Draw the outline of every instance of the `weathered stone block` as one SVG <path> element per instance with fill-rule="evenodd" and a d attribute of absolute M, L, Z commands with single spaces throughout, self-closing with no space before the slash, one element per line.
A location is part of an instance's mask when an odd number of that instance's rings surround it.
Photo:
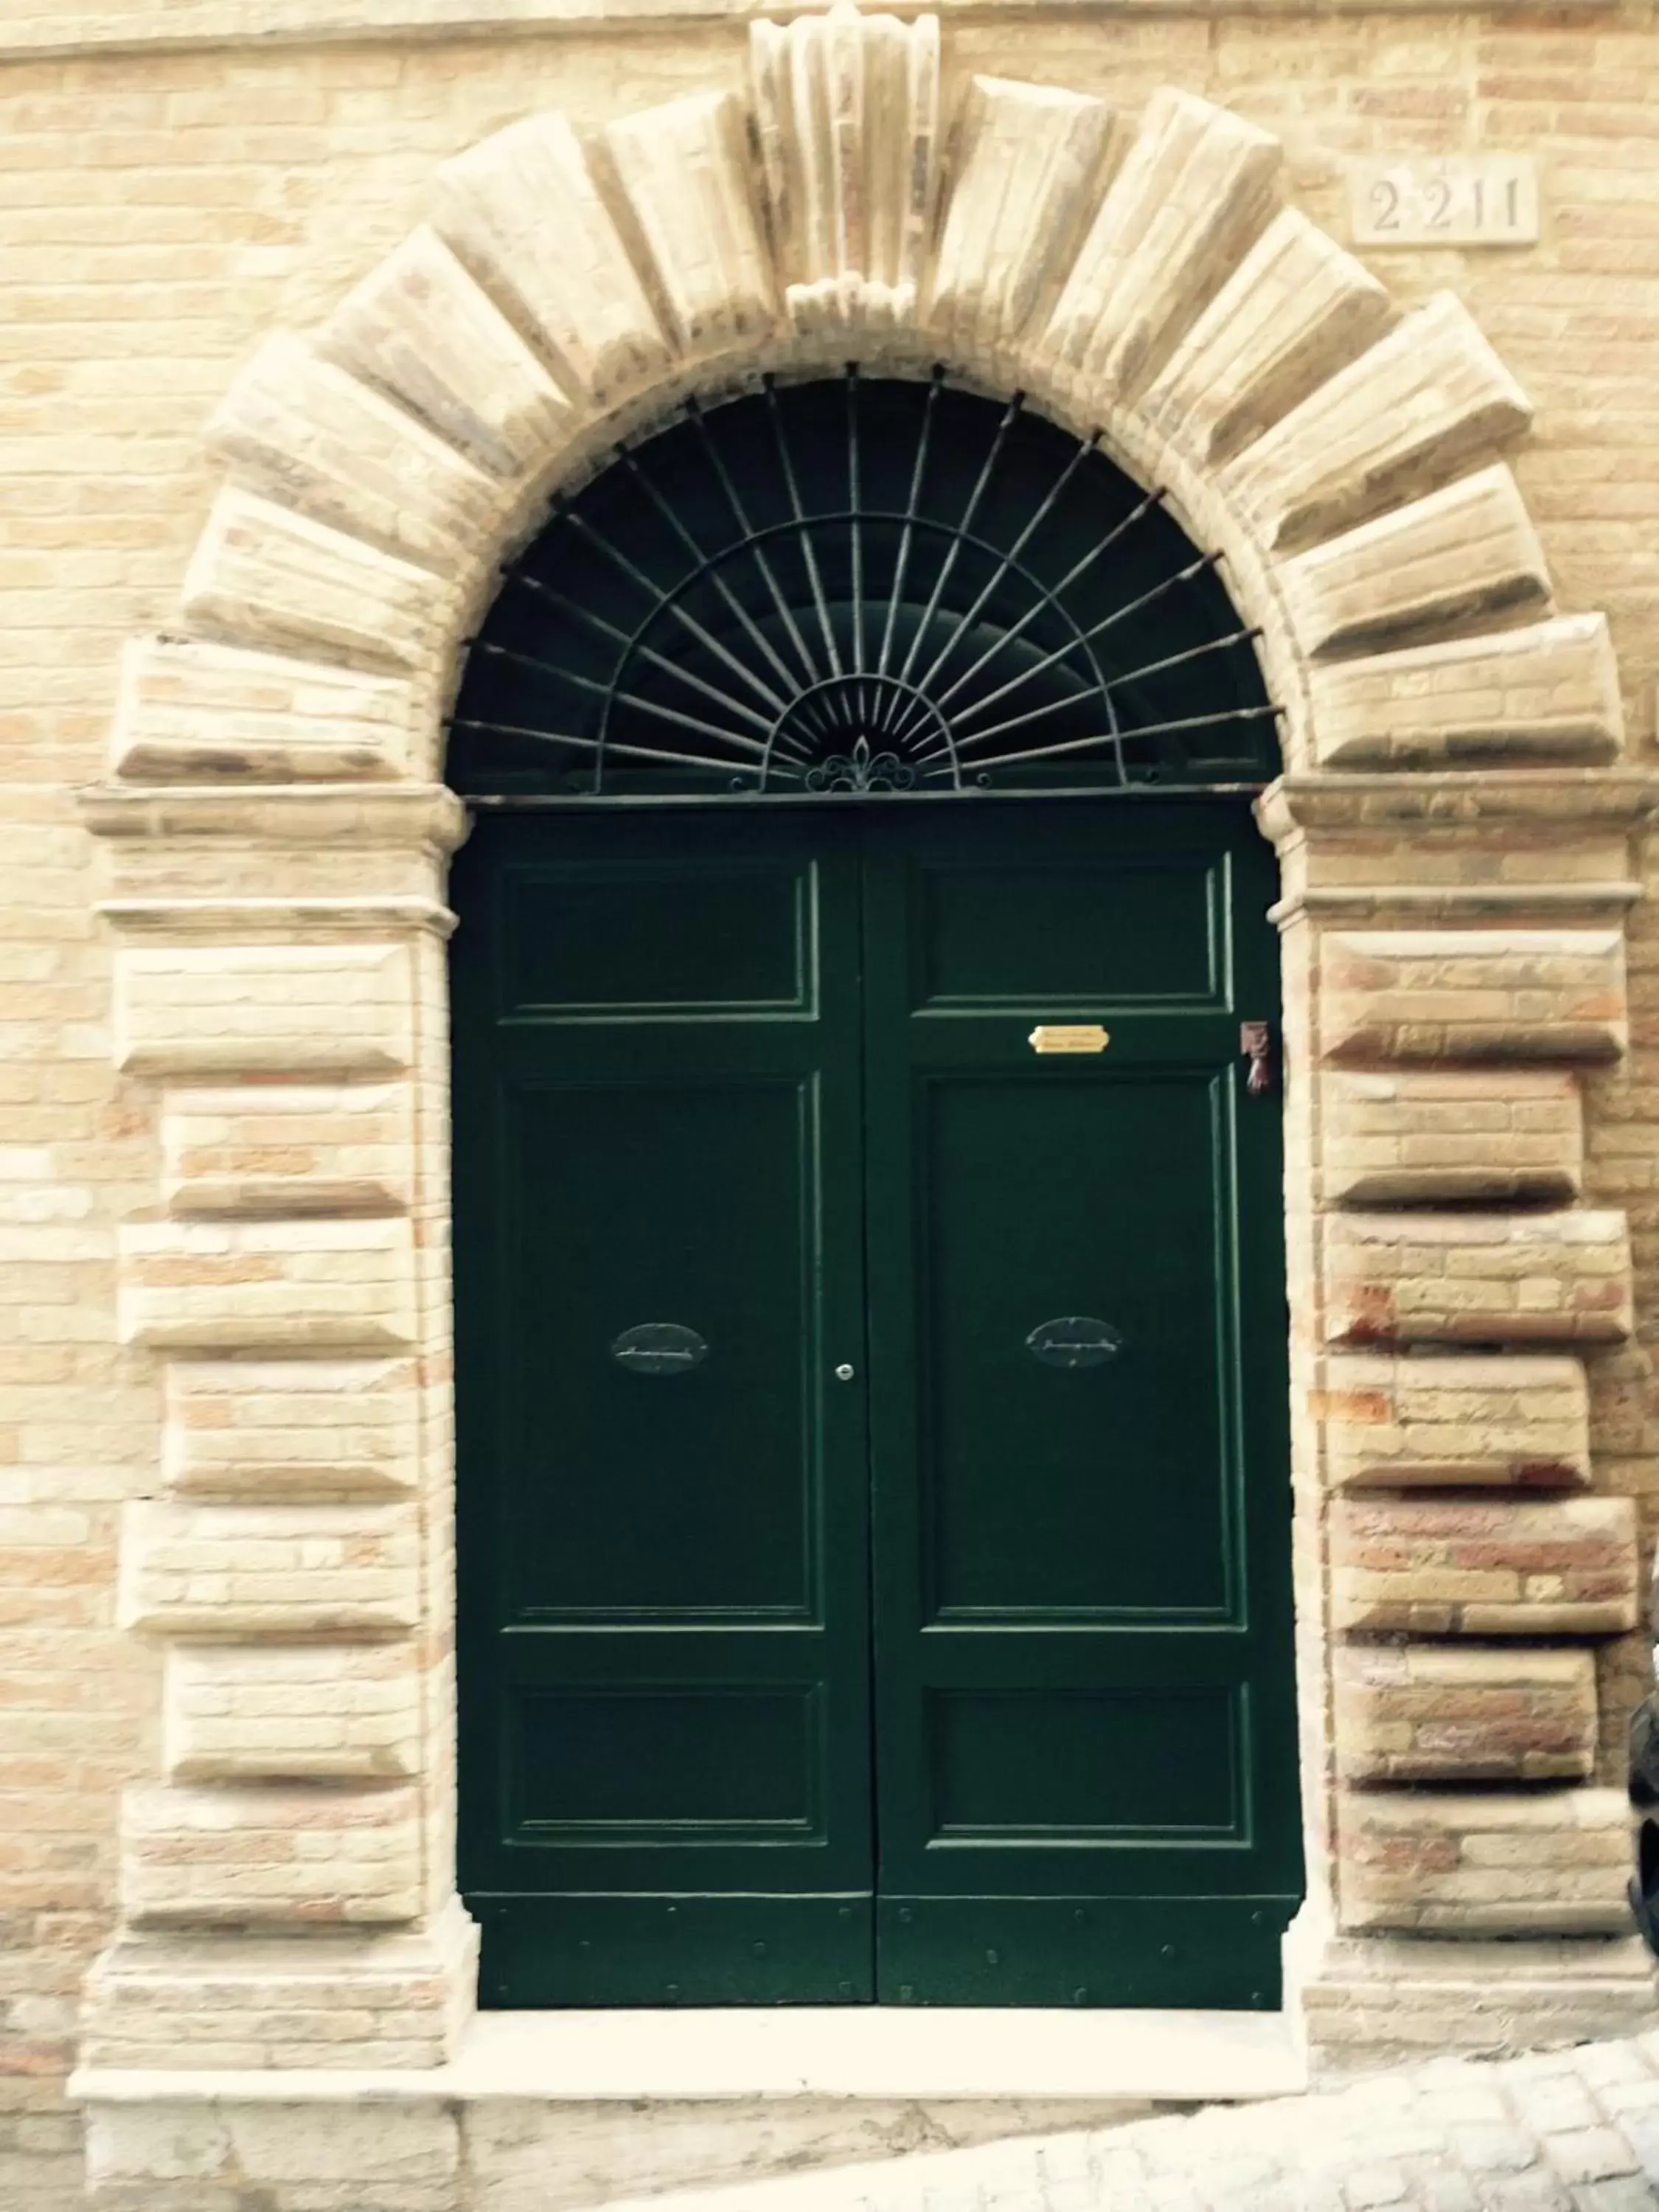
<path fill-rule="evenodd" d="M 710 91 L 637 112 L 609 125 L 605 139 L 648 248 L 678 349 L 690 358 L 716 354 L 768 329 L 773 319 L 773 269 L 757 222 L 744 114 L 734 94 Z"/>
<path fill-rule="evenodd" d="M 1397 1069 L 1331 1071 L 1322 1082 L 1322 1188 L 1328 1202 L 1352 1205 L 1570 1200 L 1579 1194 L 1583 1134 L 1576 1077 L 1565 1070 Z"/>
<path fill-rule="evenodd" d="M 1598 762 L 1615 758 L 1623 747 L 1624 721 L 1616 664 L 1604 615 L 1565 615 L 1542 623 L 1357 660 L 1318 665 L 1311 671 L 1311 723 L 1318 764 L 1329 767 L 1469 768 L 1510 759 Z"/>
<path fill-rule="evenodd" d="M 574 408 L 517 331 L 433 229 L 422 224 L 355 289 L 325 324 L 316 340 L 319 354 L 390 395 L 458 450 L 499 477 L 510 480 L 544 462 L 569 434 Z"/>
<path fill-rule="evenodd" d="M 1247 445 L 1297 405 L 1386 329 L 1394 312 L 1385 289 L 1376 276 L 1296 210 L 1279 213 L 1206 307 L 1146 394 L 1142 411 L 1149 421 L 1188 451 L 1200 466 L 1213 467 Z"/>
<path fill-rule="evenodd" d="M 419 1517 L 413 1504 L 244 1505 L 145 1499 L 127 1505 L 121 1556 L 121 1620 L 125 1627 L 175 1637 L 389 1635 L 416 1626 L 419 1620 Z"/>
<path fill-rule="evenodd" d="M 142 636 L 126 647 L 111 743 L 111 765 L 115 774 L 138 781 L 246 779 L 249 782 L 390 777 L 405 769 L 411 705 L 408 680 L 195 641 Z"/>
<path fill-rule="evenodd" d="M 1497 1355 L 1421 1357 L 1352 1354 L 1330 1358 L 1314 1409 L 1324 1425 L 1328 1476 L 1334 1487 L 1416 1486 L 1584 1487 L 1589 1481 L 1588 1392 L 1583 1364 L 1575 1358 Z"/>
<path fill-rule="evenodd" d="M 195 1216 L 326 1214 L 398 1211 L 409 1203 L 414 1160 L 413 1095 L 408 1085 L 296 1085 L 253 1081 L 232 1088 L 174 1088 L 165 1096 L 162 1116 L 165 1195 L 174 1214 Z"/>
<path fill-rule="evenodd" d="M 437 642 L 444 586 L 432 570 L 262 496 L 230 485 L 220 493 L 186 570 L 180 600 L 187 617 L 207 630 L 254 647 L 325 648 L 379 665 L 417 665 Z"/>
<path fill-rule="evenodd" d="M 173 1782 L 369 1781 L 415 1775 L 421 1766 L 421 1678 L 412 1643 L 383 1644 L 175 1644 L 167 1650 L 164 1735 L 166 1774 Z M 229 1579 L 242 1583 L 246 1570 L 233 1566 Z"/>
<path fill-rule="evenodd" d="M 1528 401 L 1455 295 L 1443 292 L 1411 314 L 1361 357 L 1334 375 L 1264 434 L 1221 474 L 1220 488 L 1265 544 L 1283 550 L 1310 544 L 1368 520 L 1389 504 L 1444 482 L 1468 456 L 1520 434 L 1531 420 Z"/>
<path fill-rule="evenodd" d="M 1613 1211 L 1503 1214 L 1413 1212 L 1333 1215 L 1324 1235 L 1328 1341 L 1357 1345 L 1432 1343 L 1565 1344 L 1623 1341 L 1632 1329 L 1632 1259 L 1625 1216 Z"/>
<path fill-rule="evenodd" d="M 1544 555 L 1510 471 L 1501 464 L 1472 475 L 1281 562 L 1277 572 L 1300 648 L 1310 656 L 1381 650 L 1478 619 L 1551 610 L 1551 586 Z"/>
<path fill-rule="evenodd" d="M 1057 289 L 1071 264 L 1105 147 L 1110 111 L 1099 100 L 1052 88 L 976 76 L 969 88 L 961 125 L 961 144 L 933 278 L 930 316 L 941 345 L 960 360 L 989 366 L 1002 358 L 1045 297 Z"/>
<path fill-rule="evenodd" d="M 123 1808 L 123 1894 L 130 1923 L 137 1927 L 393 1923 L 413 1920 L 420 1911 L 422 1863 L 418 1792 L 410 1786 L 366 1789 L 291 1785 L 191 1788 L 162 1785 L 129 1790 Z"/>
<path fill-rule="evenodd" d="M 1593 1771 L 1597 1728 L 1595 1660 L 1588 1651 L 1470 1649 L 1421 1644 L 1338 1646 L 1334 1653 L 1335 1739 L 1339 1771 L 1348 1780 L 1471 1782 L 1585 1779 Z"/>
<path fill-rule="evenodd" d="M 122 1340 L 155 1349 L 283 1350 L 404 1347 L 415 1334 L 413 1242 L 407 1219 L 347 1218 L 307 1221 L 135 1223 L 121 1229 L 118 1323 Z"/>
<path fill-rule="evenodd" d="M 124 946 L 116 956 L 115 1048 L 118 1064 L 128 1073 L 201 1079 L 237 1074 L 373 1074 L 407 1067 L 412 1060 L 416 974 L 409 944 L 173 945 Z"/>
<path fill-rule="evenodd" d="M 88 2202 L 96 2212 L 459 2212 L 471 2184 L 462 2175 L 459 2114 L 439 2099 L 379 2104 L 307 2100 L 170 2101 L 163 2096 L 140 2103 L 102 2101 L 89 2114 L 88 2140 Z"/>
<path fill-rule="evenodd" d="M 1327 1056 L 1346 1060 L 1605 1060 L 1619 1055 L 1627 1040 L 1623 938 L 1617 928 L 1330 931 L 1321 940 L 1321 1023 Z"/>
<path fill-rule="evenodd" d="M 1338 1796 L 1339 1899 L 1341 1924 L 1352 1932 L 1376 1928 L 1470 1935 L 1622 1934 L 1629 1923 L 1625 1893 L 1630 1863 L 1630 1814 L 1622 1790 L 1570 1788 L 1524 1794 L 1344 1790 Z"/>
<path fill-rule="evenodd" d="M 1332 1620 L 1339 1627 L 1374 1632 L 1483 1635 L 1608 1635 L 1629 1630 L 1638 1618 L 1635 1504 L 1631 1498 L 1571 1497 L 1533 1503 L 1502 1498 L 1410 1499 L 1347 1498 L 1333 1506 L 1330 1536 Z"/>
<path fill-rule="evenodd" d="M 310 1497 L 369 1496 L 412 1489 L 419 1475 L 419 1379 L 414 1362 L 406 1360 L 173 1360 L 166 1368 L 167 1414 L 161 1464 L 171 1489 L 183 1495 L 280 1502 Z"/>
<path fill-rule="evenodd" d="M 1128 398 L 1151 380 L 1209 295 L 1218 289 L 1271 212 L 1283 150 L 1277 139 L 1244 119 L 1194 95 L 1164 87 L 1148 102 L 1141 129 L 1113 178 L 1068 275 L 1038 350 L 1046 365 L 1066 382 Z"/>

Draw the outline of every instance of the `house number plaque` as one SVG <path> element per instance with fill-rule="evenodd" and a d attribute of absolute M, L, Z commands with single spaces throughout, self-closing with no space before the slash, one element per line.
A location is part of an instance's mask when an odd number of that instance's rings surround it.
<path fill-rule="evenodd" d="M 1450 155 L 1353 161 L 1348 170 L 1352 237 L 1358 246 L 1510 246 L 1536 243 L 1539 236 L 1539 191 L 1535 161 L 1526 155 Z"/>
<path fill-rule="evenodd" d="M 1097 1054 L 1104 1050 L 1109 1042 L 1109 1032 L 1098 1024 L 1040 1024 L 1030 1032 L 1028 1041 L 1033 1051 L 1040 1054 Z"/>

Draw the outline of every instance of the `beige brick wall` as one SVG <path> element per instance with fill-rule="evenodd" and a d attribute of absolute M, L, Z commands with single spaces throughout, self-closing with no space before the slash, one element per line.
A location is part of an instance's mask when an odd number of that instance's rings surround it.
<path fill-rule="evenodd" d="M 125 640 L 168 618 L 218 483 L 203 428 L 240 366 L 274 326 L 310 327 L 414 226 L 434 165 L 525 113 L 556 103 L 585 128 L 671 95 L 741 81 L 740 32 L 701 26 L 693 38 L 665 31 L 59 59 L 0 64 L 0 770 L 8 833 L 0 909 L 0 2202 L 12 2158 L 70 2140 L 61 2099 L 82 1974 L 111 1921 L 120 1785 L 219 1768 L 210 1673 L 184 1644 L 164 1701 L 161 1658 L 117 1627 L 116 1534 L 122 1508 L 163 1489 L 281 1481 L 301 1499 L 328 1486 L 311 1450 L 318 1369 L 283 1364 L 258 1336 L 270 1390 L 228 1400 L 214 1367 L 171 1364 L 173 1467 L 159 1467 L 162 1378 L 117 1327 L 117 1230 L 167 1192 L 167 1172 L 213 1185 L 305 1167 L 272 1135 L 161 1127 L 151 1085 L 179 1049 L 172 1017 L 194 991 L 191 948 L 125 945 L 119 961 L 90 913 L 103 869 L 68 794 L 102 773 Z M 1534 150 L 1543 171 L 1544 239 L 1524 252 L 1392 252 L 1372 263 L 1406 305 L 1454 289 L 1534 404 L 1537 428 L 1513 464 L 1565 612 L 1607 611 L 1638 759 L 1650 741 L 1659 639 L 1659 135 L 1638 92 L 1659 66 L 1659 38 L 1633 10 L 1576 28 L 1481 16 L 1085 21 L 1036 9 L 1018 27 L 969 17 L 946 28 L 945 74 L 1015 74 L 1135 107 L 1162 83 L 1206 95 L 1283 138 L 1291 201 L 1341 238 L 1344 155 L 1462 148 Z M 1659 921 L 1638 907 L 1628 932 L 1631 1054 L 1584 1076 L 1584 1201 L 1626 1222 L 1638 1274 L 1633 1336 L 1589 1364 L 1596 1486 L 1634 1498 L 1650 1539 L 1659 1481 L 1647 1353 L 1659 1329 Z M 386 973 L 407 945 L 256 947 L 222 1006 L 228 1037 L 276 964 L 303 971 L 290 1067 L 315 1081 L 405 1066 L 410 1049 Z M 350 1268 L 384 1316 L 375 1367 L 353 1362 L 362 1415 L 353 1494 L 402 1480 L 394 1431 L 420 1379 L 404 1372 L 393 1224 L 375 1219 L 351 1237 Z M 134 1224 L 148 1284 L 133 1330 L 193 1346 L 191 1292 L 246 1234 L 234 1220 Z M 1454 1848 L 1401 1810 L 1373 1814 L 1362 1853 L 1443 1868 L 1445 1910 L 1464 1894 L 1503 1904 L 1506 1868 L 1535 1844 L 1494 1800 L 1492 1839 Z M 166 666 L 129 667 L 129 773 L 210 762 L 216 721 L 173 712 Z M 395 1825 L 351 1837 L 366 1915 L 410 1893 L 408 1832 L 395 1792 L 374 1802 Z M 400 759 L 404 726 L 397 678 L 352 679 L 350 769 Z M 1616 1778 L 1620 1713 L 1646 1670 L 1639 1638 L 1605 1649 L 1602 1780 Z M 166 1917 L 190 1835 L 143 1826 L 147 1910 Z M 1616 1911 L 1612 1869 L 1563 1863 L 1560 1880 L 1597 1926 Z M 316 1237 L 288 1225 L 256 1255 L 273 1281 L 305 1281 Z M 1577 1051 L 1612 1048 L 1589 971 L 1566 1019 Z M 1372 1884 L 1362 1910 L 1380 1924 L 1435 1923 Z M 382 564 L 339 614 L 361 623 L 369 586 L 399 611 L 400 573 Z M 196 597 L 204 617 L 232 610 L 234 565 L 222 563 Z M 455 473 L 431 484 L 432 512 L 467 515 L 474 493 Z M 390 1692 L 385 1738 L 349 1728 L 319 1758 L 401 1741 Z M 1350 619 L 1311 574 L 1301 596 L 1310 626 Z M 222 1066 L 191 1022 L 190 1074 L 211 1083 Z M 310 1691 L 300 1677 L 258 1687 L 304 1717 Z M 302 1912 L 310 1893 L 299 1872 L 275 1907 Z M 1529 554 L 1499 550 L 1524 600 Z M 252 453 L 259 426 L 246 418 L 223 441 Z M 549 402 L 526 387 L 515 423 Z"/>

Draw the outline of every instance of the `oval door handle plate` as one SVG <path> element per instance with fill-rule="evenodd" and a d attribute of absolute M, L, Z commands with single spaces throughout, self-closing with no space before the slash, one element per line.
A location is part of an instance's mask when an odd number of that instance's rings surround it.
<path fill-rule="evenodd" d="M 622 1332 L 610 1346 L 611 1355 L 629 1371 L 646 1376 L 664 1376 L 683 1374 L 702 1363 L 708 1352 L 708 1342 L 694 1329 L 675 1322 L 659 1322 L 637 1324 Z"/>
<path fill-rule="evenodd" d="M 1065 1316 L 1040 1323 L 1024 1340 L 1034 1358 L 1047 1365 L 1070 1370 L 1094 1367 L 1104 1364 L 1116 1356 L 1123 1343 L 1122 1334 L 1109 1322 L 1090 1316 Z"/>

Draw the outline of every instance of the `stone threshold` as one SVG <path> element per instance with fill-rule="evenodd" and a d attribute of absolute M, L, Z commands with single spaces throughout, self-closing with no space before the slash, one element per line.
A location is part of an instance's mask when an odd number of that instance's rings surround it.
<path fill-rule="evenodd" d="M 479 2101 L 509 2099 L 564 2103 L 830 2099 L 897 2100 L 1072 2099 L 1199 2102 L 1255 2100 L 1299 2094 L 1308 2087 L 1308 2068 L 1288 2014 L 1195 2010 L 1102 2011 L 803 2007 L 706 2010 L 496 2012 L 475 2016 L 453 2063 L 433 2069 L 78 2069 L 68 2086 L 72 2101 L 100 2103 Z"/>

